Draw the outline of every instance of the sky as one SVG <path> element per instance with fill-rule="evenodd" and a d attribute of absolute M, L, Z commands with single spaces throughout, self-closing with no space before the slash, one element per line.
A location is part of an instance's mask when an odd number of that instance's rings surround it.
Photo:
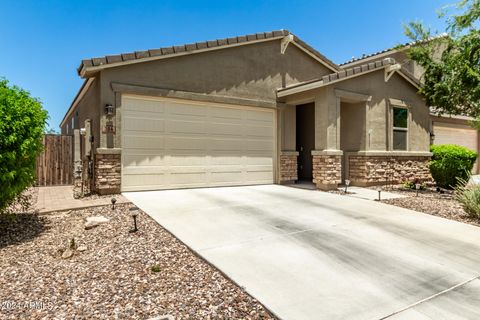
<path fill-rule="evenodd" d="M 39 98 L 50 115 L 49 125 L 56 130 L 83 81 L 77 74 L 76 69 L 82 59 L 181 44 L 282 29 L 289 30 L 336 63 L 340 63 L 363 54 L 375 52 L 408 41 L 404 35 L 402 25 L 413 20 L 420 20 L 434 30 L 444 31 L 444 24 L 437 16 L 437 9 L 455 2 L 455 0 L 332 0 L 300 1 L 287 0 L 251 1 L 211 1 L 83 0 L 0 0 L 0 77 L 31 92 L 33 96 Z"/>

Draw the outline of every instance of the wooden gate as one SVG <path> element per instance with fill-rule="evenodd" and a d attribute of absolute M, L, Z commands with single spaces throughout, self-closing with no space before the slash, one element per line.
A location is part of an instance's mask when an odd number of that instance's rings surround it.
<path fill-rule="evenodd" d="M 62 135 L 46 134 L 43 138 L 44 151 L 38 156 L 36 167 L 37 186 L 69 185 L 73 184 L 73 136 L 69 135 Z"/>

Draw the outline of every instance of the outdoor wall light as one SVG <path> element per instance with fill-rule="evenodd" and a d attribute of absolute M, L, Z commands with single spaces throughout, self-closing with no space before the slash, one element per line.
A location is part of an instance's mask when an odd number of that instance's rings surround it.
<path fill-rule="evenodd" d="M 137 232 L 138 231 L 137 227 L 137 223 L 138 209 L 136 206 L 132 206 L 134 207 L 130 207 L 129 212 L 130 210 L 130 215 L 132 216 L 134 225 L 134 228 L 129 231 L 131 233 Z"/>
<path fill-rule="evenodd" d="M 345 193 L 347 193 L 348 186 L 350 185 L 350 180 L 346 179 L 345 182 Z"/>
<path fill-rule="evenodd" d="M 116 209 L 115 208 L 115 204 L 117 200 L 115 199 L 117 198 L 112 198 L 111 200 L 112 206 L 112 210 Z"/>
<path fill-rule="evenodd" d="M 114 111 L 114 108 L 111 104 L 107 104 L 105 107 L 105 114 L 110 116 L 113 115 Z"/>

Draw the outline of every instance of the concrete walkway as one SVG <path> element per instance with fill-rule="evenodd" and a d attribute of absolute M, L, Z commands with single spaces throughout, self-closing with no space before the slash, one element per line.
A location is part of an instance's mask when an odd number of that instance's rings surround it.
<path fill-rule="evenodd" d="M 379 195 L 377 190 L 366 188 L 353 186 L 349 186 L 347 190 L 347 191 L 352 193 L 347 196 L 363 199 L 370 200 L 378 200 Z M 399 198 L 403 198 L 407 196 L 403 195 L 385 191 L 381 191 L 381 192 L 380 196 L 382 200 Z M 344 186 L 343 188 L 339 188 L 339 190 L 344 191 Z"/>
<path fill-rule="evenodd" d="M 322 319 L 412 319 L 433 320 L 480 319 L 480 228 L 474 226 L 440 218 L 377 202 L 334 194 L 275 185 L 177 190 L 125 193 L 127 197 L 201 256 L 221 270 L 283 320 Z"/>
<path fill-rule="evenodd" d="M 51 187 L 38 187 L 38 196 L 35 208 L 38 212 L 43 213 L 67 210 L 106 205 L 107 204 L 111 204 L 111 197 L 107 197 L 94 199 L 75 199 L 73 196 L 73 186 L 53 186 Z M 121 195 L 114 195 L 118 204 L 128 202 L 126 198 Z"/>

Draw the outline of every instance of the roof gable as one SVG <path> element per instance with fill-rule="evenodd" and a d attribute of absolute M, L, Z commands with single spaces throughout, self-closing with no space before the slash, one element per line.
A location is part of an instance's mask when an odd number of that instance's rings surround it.
<path fill-rule="evenodd" d="M 290 42 L 311 56 L 331 70 L 335 72 L 339 70 L 338 66 L 299 38 L 291 33 L 287 30 L 279 30 L 275 31 L 259 33 L 234 37 L 174 46 L 120 54 L 116 55 L 111 55 L 83 60 L 77 70 L 80 76 L 87 78 L 102 69 L 122 66 L 128 64 L 146 62 L 165 58 L 169 58 L 208 51 L 216 50 L 266 41 L 279 40 L 284 38 L 290 36 Z"/>

